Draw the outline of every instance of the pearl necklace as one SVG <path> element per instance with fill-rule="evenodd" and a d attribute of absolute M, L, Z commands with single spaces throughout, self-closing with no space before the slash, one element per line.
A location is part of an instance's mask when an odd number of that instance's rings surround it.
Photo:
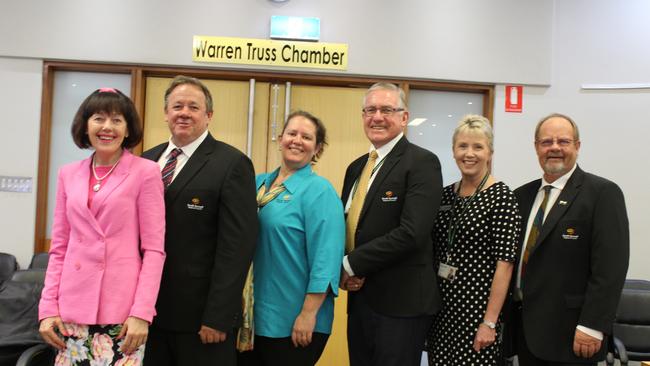
<path fill-rule="evenodd" d="M 119 159 L 104 176 L 100 178 L 97 174 L 95 168 L 96 164 L 95 160 L 95 156 L 93 156 L 93 160 L 91 165 L 94 178 L 98 181 L 94 184 L 92 188 L 94 192 L 98 192 L 100 190 L 102 181 L 110 175 L 111 173 L 119 163 L 121 159 Z"/>

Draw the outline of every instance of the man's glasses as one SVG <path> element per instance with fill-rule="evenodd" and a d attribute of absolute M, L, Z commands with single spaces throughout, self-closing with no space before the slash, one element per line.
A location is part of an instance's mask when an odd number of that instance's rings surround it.
<path fill-rule="evenodd" d="M 557 143 L 560 147 L 564 148 L 569 146 L 574 143 L 574 139 L 564 138 L 556 138 L 558 139 L 550 138 L 543 138 L 545 139 L 540 139 L 536 140 L 537 144 L 538 144 L 542 147 L 547 148 L 551 147 L 555 143 Z"/>
<path fill-rule="evenodd" d="M 390 116 L 397 112 L 401 112 L 404 111 L 404 108 L 381 107 L 380 108 L 374 107 L 367 107 L 362 109 L 363 114 L 368 117 L 373 116 L 375 115 L 377 111 L 379 111 L 381 115 L 385 117 Z"/>

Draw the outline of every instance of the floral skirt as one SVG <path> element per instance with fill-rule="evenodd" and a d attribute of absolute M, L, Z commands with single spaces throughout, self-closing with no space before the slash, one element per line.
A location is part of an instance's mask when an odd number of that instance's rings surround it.
<path fill-rule="evenodd" d="M 119 351 L 124 339 L 116 339 L 122 328 L 122 324 L 110 325 L 82 325 L 70 323 L 63 324 L 69 336 L 63 337 L 66 344 L 66 350 L 58 352 L 55 362 L 55 366 L 75 366 L 79 365 L 88 366 L 107 366 L 111 365 L 120 366 L 141 366 L 144 355 L 145 345 L 141 345 L 136 351 L 129 355 L 126 355 Z"/>

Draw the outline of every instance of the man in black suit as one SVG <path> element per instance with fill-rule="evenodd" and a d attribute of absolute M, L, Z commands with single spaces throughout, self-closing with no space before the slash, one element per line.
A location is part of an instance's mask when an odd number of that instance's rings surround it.
<path fill-rule="evenodd" d="M 597 361 L 603 360 L 607 349 L 605 339 L 610 333 L 629 262 L 629 229 L 623 194 L 619 187 L 613 182 L 583 171 L 576 164 L 580 143 L 578 128 L 572 118 L 559 114 L 552 114 L 539 121 L 535 133 L 535 147 L 544 178 L 531 182 L 515 190 L 524 221 L 522 231 L 526 234 L 521 244 L 517 276 L 513 276 L 513 300 L 509 322 L 514 346 L 521 366 L 540 365 L 596 365 Z"/>
<path fill-rule="evenodd" d="M 377 83 L 366 92 L 363 108 L 363 123 L 365 132 L 372 145 L 369 153 L 354 161 L 346 171 L 342 195 L 347 215 L 347 254 L 344 258 L 341 283 L 341 287 L 349 291 L 348 314 L 348 341 L 351 366 L 388 365 L 419 365 L 425 336 L 433 316 L 441 306 L 433 263 L 433 246 L 431 233 L 441 198 L 442 182 L 439 159 L 433 153 L 410 143 L 402 133 L 408 121 L 404 92 L 393 84 Z"/>
<path fill-rule="evenodd" d="M 158 366 L 173 365 L 236 365 L 234 328 L 238 325 L 242 290 L 256 242 L 257 220 L 253 165 L 246 156 L 234 148 L 213 138 L 207 129 L 213 113 L 211 95 L 206 86 L 197 79 L 178 75 L 171 83 L 165 94 L 165 112 L 171 135 L 170 141 L 157 146 L 143 153 L 143 157 L 159 162 L 165 186 L 166 220 L 165 248 L 167 256 L 156 306 L 157 314 L 151 327 L 145 353 L 145 364 Z"/>

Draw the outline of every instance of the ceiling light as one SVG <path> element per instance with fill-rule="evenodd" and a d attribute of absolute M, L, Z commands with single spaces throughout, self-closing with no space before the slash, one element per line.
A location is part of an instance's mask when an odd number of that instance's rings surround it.
<path fill-rule="evenodd" d="M 409 121 L 408 126 L 418 126 L 427 120 L 426 118 L 414 118 L 410 123 Z"/>

